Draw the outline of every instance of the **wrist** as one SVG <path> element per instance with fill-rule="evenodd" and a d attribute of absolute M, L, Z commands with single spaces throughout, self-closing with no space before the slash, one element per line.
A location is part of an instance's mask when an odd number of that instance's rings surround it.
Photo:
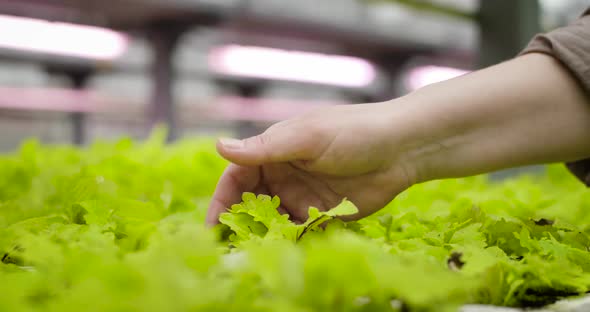
<path fill-rule="evenodd" d="M 419 98 L 417 92 L 409 95 L 378 104 L 380 108 L 375 111 L 377 120 L 381 120 L 384 125 L 380 136 L 383 146 L 386 168 L 397 178 L 402 173 L 408 182 L 408 186 L 437 178 L 434 173 L 433 166 L 434 162 L 432 158 L 436 155 L 440 155 L 440 146 L 436 142 L 443 133 L 435 131 L 437 127 L 436 120 L 432 120 L 431 114 L 421 107 L 424 103 Z"/>
<path fill-rule="evenodd" d="M 456 82 L 447 82 L 425 87 L 412 93 L 389 102 L 391 126 L 389 130 L 390 135 L 397 137 L 391 147 L 399 155 L 396 162 L 405 167 L 414 184 L 436 179 L 465 176 L 489 169 L 481 166 L 480 160 L 487 158 L 482 153 L 487 147 L 482 142 L 491 137 L 490 133 L 496 131 L 497 122 L 489 116 L 482 116 L 469 110 L 468 106 L 474 102 L 470 94 L 447 84 Z M 462 91 L 454 92 L 448 92 L 455 89 Z"/>
<path fill-rule="evenodd" d="M 389 135 L 394 137 L 389 147 L 392 155 L 398 155 L 393 161 L 397 167 L 402 167 L 411 184 L 421 183 L 430 180 L 440 178 L 437 173 L 437 158 L 444 157 L 445 146 L 439 143 L 451 135 L 450 131 L 441 124 L 441 120 L 436 120 L 433 115 L 428 109 L 427 104 L 422 97 L 421 91 L 393 100 L 389 104 L 391 108 L 389 117 L 391 121 L 389 131 Z"/>

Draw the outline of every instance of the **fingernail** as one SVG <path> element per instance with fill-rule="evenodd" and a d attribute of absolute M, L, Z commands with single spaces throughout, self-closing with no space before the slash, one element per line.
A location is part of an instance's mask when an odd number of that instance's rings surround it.
<path fill-rule="evenodd" d="M 241 140 L 230 138 L 222 138 L 218 141 L 226 148 L 231 149 L 239 149 L 243 147 L 244 145 L 243 141 Z"/>

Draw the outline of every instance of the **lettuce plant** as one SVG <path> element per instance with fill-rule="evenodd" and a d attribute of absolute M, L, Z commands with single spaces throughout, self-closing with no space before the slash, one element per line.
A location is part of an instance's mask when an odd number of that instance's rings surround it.
<path fill-rule="evenodd" d="M 326 212 L 310 207 L 308 221 L 298 225 L 276 211 L 281 199 L 267 195 L 245 193 L 242 200 L 220 216 L 221 225 L 211 228 L 203 226 L 208 200 L 226 163 L 216 155 L 212 139 L 191 139 L 164 146 L 164 132 L 158 131 L 142 144 L 125 138 L 115 142 L 99 141 L 85 148 L 66 146 L 43 146 L 33 140 L 24 142 L 18 151 L 0 157 L 0 311 L 375 311 L 454 311 L 464 303 L 481 303 L 505 306 L 541 306 L 561 298 L 582 295 L 590 290 L 590 193 L 559 165 L 550 166 L 544 174 L 518 177 L 499 182 L 483 176 L 429 182 L 414 186 L 377 213 L 360 221 L 344 223 L 338 217 L 356 213 L 355 204 L 344 199 L 341 204 Z"/>

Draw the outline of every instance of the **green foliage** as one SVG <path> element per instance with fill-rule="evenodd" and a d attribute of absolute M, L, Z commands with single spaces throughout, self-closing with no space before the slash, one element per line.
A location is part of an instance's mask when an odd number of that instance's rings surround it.
<path fill-rule="evenodd" d="M 277 210 L 280 204 L 280 200 L 276 196 L 272 198 L 267 195 L 257 195 L 250 193 L 244 193 L 242 198 L 243 202 L 232 206 L 229 212 L 221 214 L 220 218 L 220 222 L 231 230 L 232 234 L 228 238 L 235 247 L 241 242 L 248 241 L 258 237 L 266 240 L 281 239 L 285 239 L 292 242 L 296 242 L 302 239 L 304 235 L 318 230 L 322 224 L 336 217 L 351 215 L 357 213 L 358 209 L 349 201 L 343 200 L 341 204 L 326 212 L 322 212 L 314 207 L 310 207 L 308 212 L 309 218 L 305 223 L 299 225 L 289 221 L 288 215 L 281 215 Z"/>
<path fill-rule="evenodd" d="M 310 207 L 307 221 L 298 225 L 279 213 L 280 198 L 244 193 L 243 200 L 221 215 L 221 224 L 212 229 L 203 226 L 208 200 L 226 163 L 215 154 L 213 141 L 192 139 L 165 146 L 162 130 L 140 145 L 126 138 L 115 142 L 97 142 L 84 149 L 62 146 L 43 146 L 34 141 L 25 142 L 19 151 L 0 157 L 0 311 L 409 311 L 453 311 L 464 303 L 486 303 L 510 306 L 540 306 L 565 296 L 574 296 L 590 291 L 590 193 L 560 166 L 551 166 L 543 176 L 519 177 L 500 183 L 488 181 L 484 176 L 431 182 L 412 187 L 377 214 L 356 222 L 342 222 L 339 217 L 357 213 L 357 208 L 347 200 L 327 212 Z"/>

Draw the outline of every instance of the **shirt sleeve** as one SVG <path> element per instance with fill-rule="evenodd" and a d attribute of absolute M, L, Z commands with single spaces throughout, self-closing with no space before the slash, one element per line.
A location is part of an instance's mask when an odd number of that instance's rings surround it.
<path fill-rule="evenodd" d="M 542 53 L 550 55 L 562 63 L 572 74 L 579 82 L 586 92 L 590 95 L 590 8 L 588 8 L 581 17 L 568 26 L 556 29 L 548 33 L 536 35 L 524 50 L 519 54 L 534 53 Z M 590 186 L 590 158 L 568 163 L 566 164 L 569 170 L 577 177 L 588 186 Z"/>

